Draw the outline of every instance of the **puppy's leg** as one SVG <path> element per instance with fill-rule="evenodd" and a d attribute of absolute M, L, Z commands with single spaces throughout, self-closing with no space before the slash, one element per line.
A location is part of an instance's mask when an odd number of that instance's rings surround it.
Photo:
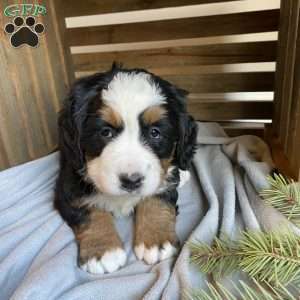
<path fill-rule="evenodd" d="M 135 238 L 135 251 L 137 258 L 144 261 L 149 264 L 153 264 L 161 260 L 166 259 L 176 254 L 176 249 L 177 239 L 175 231 L 176 211 L 175 207 L 171 204 L 157 197 L 149 197 L 139 204 L 136 211 Z"/>
<path fill-rule="evenodd" d="M 123 249 L 122 243 L 114 226 L 112 214 L 95 209 L 91 211 L 87 221 L 79 226 L 74 230 L 79 246 L 79 261 L 81 268 L 91 273 L 97 274 L 106 272 L 110 273 L 118 269 L 124 265 L 126 261 L 126 253 Z"/>

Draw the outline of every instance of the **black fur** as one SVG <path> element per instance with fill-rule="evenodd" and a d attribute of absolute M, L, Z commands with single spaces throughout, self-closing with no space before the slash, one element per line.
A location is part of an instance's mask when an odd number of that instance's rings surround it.
<path fill-rule="evenodd" d="M 181 114 L 179 120 L 179 140 L 177 143 L 176 152 L 176 162 L 180 169 L 185 170 L 190 169 L 192 159 L 196 149 L 197 126 L 192 117 L 186 114 Z"/>
<path fill-rule="evenodd" d="M 63 217 L 71 227 L 78 225 L 86 220 L 89 212 L 86 208 L 82 207 L 78 204 L 79 199 L 96 192 L 92 183 L 86 181 L 85 176 L 86 156 L 93 157 L 100 155 L 107 142 L 104 138 L 100 138 L 97 133 L 104 124 L 104 121 L 95 116 L 96 110 L 101 106 L 101 100 L 99 96 L 102 90 L 106 88 L 109 83 L 117 72 L 146 72 L 151 74 L 153 80 L 161 89 L 167 100 L 166 107 L 168 114 L 168 118 L 159 124 L 164 137 L 160 143 L 156 144 L 147 140 L 147 130 L 146 126 L 142 126 L 143 139 L 147 142 L 159 158 L 166 158 L 170 156 L 175 145 L 176 145 L 175 156 L 172 164 L 183 170 L 189 169 L 195 148 L 197 130 L 193 118 L 186 113 L 186 102 L 185 100 L 186 92 L 177 88 L 168 82 L 142 69 L 135 69 L 131 70 L 123 69 L 114 64 L 111 70 L 105 73 L 99 73 L 76 81 L 71 90 L 67 98 L 62 112 L 59 118 L 58 126 L 59 132 L 59 147 L 61 156 L 60 167 L 60 171 L 57 183 L 56 190 L 55 205 Z M 176 206 L 177 194 L 175 189 L 179 180 L 178 169 L 175 168 L 174 184 L 172 188 L 159 196 Z M 115 134 L 119 134 L 123 128 L 116 129 Z"/>
<path fill-rule="evenodd" d="M 191 116 L 187 114 L 186 101 L 186 97 L 188 94 L 188 92 L 175 86 L 159 77 L 154 75 L 154 81 L 161 87 L 163 92 L 168 100 L 167 109 L 169 113 L 169 117 L 172 124 L 173 128 L 176 128 L 175 139 L 176 137 L 177 143 L 175 154 L 175 158 L 173 164 L 178 166 L 181 170 L 186 170 L 190 168 L 191 162 L 196 148 L 197 126 L 194 120 Z"/>

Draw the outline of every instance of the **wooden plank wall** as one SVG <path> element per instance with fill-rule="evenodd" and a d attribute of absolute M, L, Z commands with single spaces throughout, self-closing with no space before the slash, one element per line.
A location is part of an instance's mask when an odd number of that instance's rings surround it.
<path fill-rule="evenodd" d="M 72 50 L 72 56 L 76 78 L 109 69 L 113 61 L 122 62 L 125 67 L 145 68 L 186 89 L 191 93 L 188 108 L 195 118 L 204 121 L 221 121 L 225 129 L 233 135 L 243 132 L 263 136 L 264 122 L 271 122 L 273 105 L 271 96 L 263 96 L 273 92 L 277 43 L 277 38 L 269 39 L 267 35 L 278 31 L 279 15 L 278 7 L 268 8 L 269 4 L 277 1 L 247 1 L 187 0 L 183 1 L 173 0 L 153 1 L 131 0 L 113 2 L 108 0 L 102 1 L 91 0 L 83 2 L 66 0 L 63 6 L 64 13 L 67 19 L 67 28 L 66 39 Z M 182 5 L 192 5 L 200 11 L 200 16 L 167 18 L 155 19 L 155 9 L 166 8 L 177 8 Z M 115 14 L 122 16 L 130 11 L 138 21 L 126 21 L 122 22 L 118 19 L 112 20 Z M 145 9 L 151 10 L 150 21 L 140 19 L 138 13 Z M 257 34 L 263 34 L 259 40 L 254 39 Z M 259 91 L 262 95 L 258 100 L 255 96 Z M 234 101 L 230 101 L 230 95 L 235 95 Z M 246 38 L 234 39 L 240 35 Z M 248 93 L 247 101 L 243 98 Z M 211 13 L 205 14 L 206 9 Z M 107 20 L 107 24 L 102 20 Z"/>
<path fill-rule="evenodd" d="M 0 1 L 0 9 L 1 13 L 0 20 L 0 98 L 1 102 L 0 109 L 0 169 L 19 164 L 45 155 L 52 151 L 57 143 L 57 135 L 56 124 L 57 114 L 61 107 L 61 103 L 71 80 L 74 76 L 71 68 L 67 68 L 67 58 L 66 51 L 62 46 L 59 28 L 55 16 L 55 8 L 52 1 L 46 2 L 47 15 L 37 19 L 45 25 L 45 33 L 41 36 L 39 48 L 31 48 L 25 46 L 16 49 L 11 47 L 9 40 L 3 29 L 6 23 L 11 22 L 12 18 L 5 17 L 2 12 L 8 4 L 23 3 L 23 1 Z"/>
<path fill-rule="evenodd" d="M 0 29 L 0 57 L 2 64 L 0 70 L 0 96 L 2 101 L 0 109 L 0 169 L 36 158 L 48 153 L 56 146 L 56 118 L 67 89 L 74 76 L 78 77 L 98 71 L 106 71 L 114 60 L 123 63 L 125 67 L 142 67 L 154 72 L 190 91 L 188 110 L 200 121 L 220 121 L 229 134 L 252 133 L 263 136 L 264 124 L 272 118 L 274 82 L 274 68 L 276 57 L 279 14 L 278 6 L 272 5 L 279 0 L 245 0 L 241 1 L 219 0 L 154 0 L 150 1 L 138 0 L 113 1 L 109 0 L 89 0 L 83 1 L 63 0 L 40 1 L 47 6 L 48 14 L 40 20 L 46 25 L 46 32 L 42 37 L 40 47 L 35 49 L 24 47 L 20 49 L 11 48 L 4 33 Z M 7 5 L 18 1 L 9 0 L 0 2 L 1 11 Z M 0 27 L 9 20 L 1 15 Z M 126 15 L 128 20 L 122 22 L 120 18 Z"/>
<path fill-rule="evenodd" d="M 269 132 L 268 137 L 282 164 L 282 168 L 288 169 L 292 176 L 300 179 L 300 156 L 299 152 L 300 148 L 300 68 L 299 70 L 300 62 L 300 12 L 300 0 L 282 0 L 281 9 L 279 38 L 278 49 L 278 56 L 275 93 L 274 114 L 272 128 Z"/>

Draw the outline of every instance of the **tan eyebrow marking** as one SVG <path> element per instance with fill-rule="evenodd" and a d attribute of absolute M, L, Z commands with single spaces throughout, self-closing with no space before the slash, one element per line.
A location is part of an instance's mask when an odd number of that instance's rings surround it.
<path fill-rule="evenodd" d="M 102 119 L 111 125 L 116 128 L 121 127 L 123 123 L 120 114 L 117 112 L 112 108 L 109 106 L 105 105 L 99 109 L 98 112 Z"/>
<path fill-rule="evenodd" d="M 161 106 L 153 106 L 145 110 L 142 116 L 143 119 L 146 124 L 152 124 L 158 121 L 166 116 L 167 112 L 165 108 Z"/>

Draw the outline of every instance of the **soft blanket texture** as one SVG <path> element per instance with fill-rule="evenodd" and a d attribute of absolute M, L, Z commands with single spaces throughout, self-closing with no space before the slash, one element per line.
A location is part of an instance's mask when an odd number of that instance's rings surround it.
<path fill-rule="evenodd" d="M 53 194 L 58 168 L 58 152 L 44 158 L 4 171 L 0 173 L 0 299 L 29 300 L 44 300 L 61 299 L 65 300 L 122 299 L 180 299 L 183 290 L 203 285 L 204 278 L 189 263 L 189 248 L 183 243 L 196 239 L 210 243 L 216 235 L 225 234 L 233 237 L 240 228 L 245 229 L 273 228 L 274 224 L 279 224 L 284 218 L 274 210 L 265 206 L 257 193 L 267 184 L 265 177 L 273 167 L 268 148 L 258 137 L 244 136 L 236 138 L 228 138 L 218 124 L 210 123 L 199 123 L 198 148 L 194 161 L 191 179 L 179 191 L 179 213 L 176 226 L 178 236 L 183 245 L 178 257 L 161 262 L 154 266 L 149 266 L 136 259 L 132 250 L 133 222 L 132 217 L 116 219 L 116 225 L 124 243 L 128 256 L 127 266 L 111 274 L 95 276 L 80 270 L 77 266 L 77 248 L 72 231 L 53 208 Z"/>

